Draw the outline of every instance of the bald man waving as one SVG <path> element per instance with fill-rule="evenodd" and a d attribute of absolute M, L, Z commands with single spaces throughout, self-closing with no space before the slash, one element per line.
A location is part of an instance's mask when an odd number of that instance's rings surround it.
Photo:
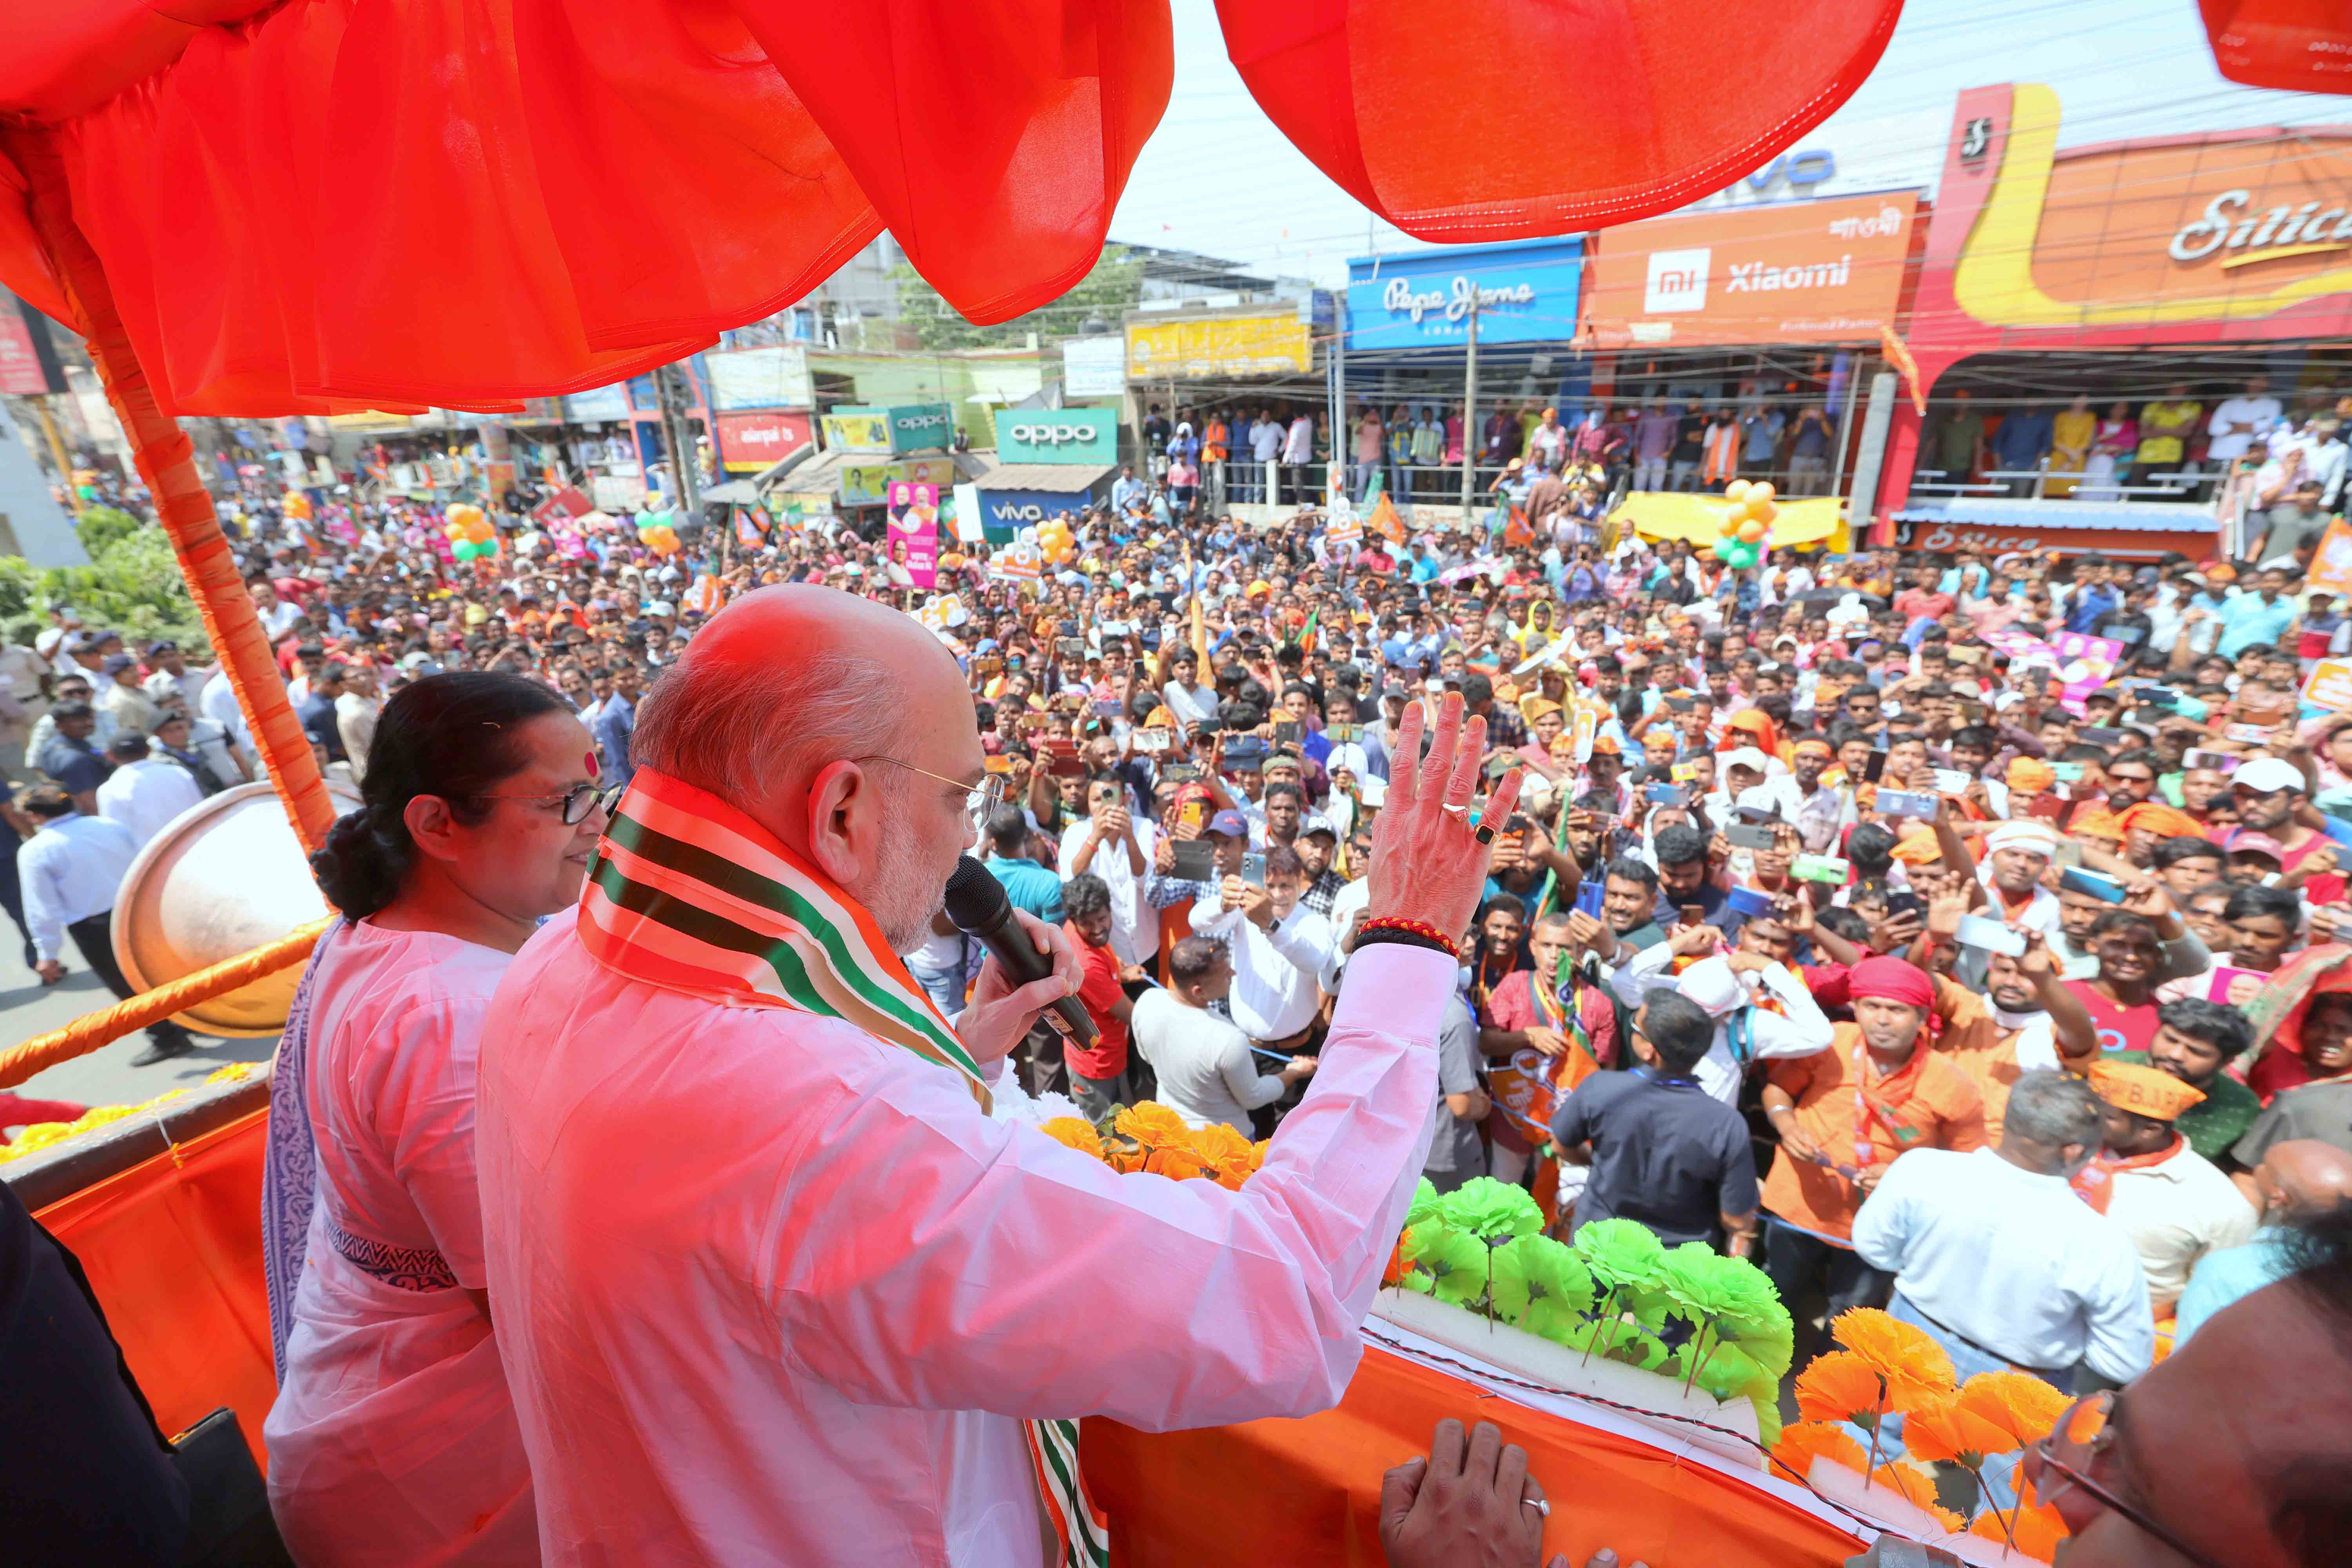
<path fill-rule="evenodd" d="M 538 1492 L 542 1551 L 549 1563 L 837 1563 L 1045 1568 L 1107 1563 L 1107 1545 L 1076 1486 L 1075 1419 L 1097 1413 L 1153 1429 L 1314 1413 L 1338 1401 L 1360 1355 L 1359 1331 L 1423 1159 L 1441 1008 L 1454 985 L 1455 958 L 1404 926 L 1366 928 L 1312 1087 L 1244 1190 L 1126 1175 L 989 1111 L 1003 1060 L 1047 1001 L 1077 988 L 1081 966 L 1061 931 L 1022 917 L 1056 973 L 1017 988 L 990 962 L 951 1029 L 898 960 L 925 939 L 947 878 L 995 800 L 963 682 L 950 656 L 915 620 L 839 592 L 793 585 L 751 594 L 719 615 L 646 700 L 632 743 L 634 772 L 578 910 L 550 921 L 514 961 L 486 1025 L 477 1135 L 492 1311 Z M 1486 873 L 1466 812 L 1485 735 L 1449 696 L 1423 768 L 1400 767 L 1380 820 L 1370 915 L 1465 930 Z M 1419 711 L 1405 718 L 1397 754 L 1418 756 Z M 1489 818 L 1510 812 L 1517 777 L 1495 790 Z"/>

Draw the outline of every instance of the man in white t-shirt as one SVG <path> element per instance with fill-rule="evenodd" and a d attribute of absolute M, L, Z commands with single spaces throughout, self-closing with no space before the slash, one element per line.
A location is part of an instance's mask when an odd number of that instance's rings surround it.
<path fill-rule="evenodd" d="M 1234 1019 L 1251 1038 L 1281 1051 L 1301 1045 L 1314 1023 L 1320 998 L 1319 977 L 1333 957 L 1334 937 L 1329 921 L 1301 903 L 1308 879 L 1304 864 L 1293 847 L 1277 844 L 1265 853 L 1263 887 L 1250 887 L 1238 875 L 1221 878 L 1214 898 L 1196 900 L 1190 916 L 1194 934 L 1223 940 L 1231 951 L 1234 979 L 1227 1005 Z"/>
<path fill-rule="evenodd" d="M 1154 824 L 1135 821 L 1127 806 L 1127 786 L 1115 773 L 1104 773 L 1087 781 L 1086 796 L 1087 815 L 1064 830 L 1059 842 L 1056 870 L 1065 881 L 1088 872 L 1101 879 L 1109 890 L 1112 928 L 1108 945 L 1123 965 L 1147 963 L 1158 952 L 1158 910 L 1145 901 L 1145 887 L 1151 870 L 1156 837 Z"/>
<path fill-rule="evenodd" d="M 2277 398 L 2268 395 L 2268 378 L 2258 375 L 2251 379 L 2243 395 L 2222 401 L 2209 420 L 2208 458 L 2225 470 L 2229 463 L 2244 455 L 2254 439 L 2266 434 L 2281 416 L 2282 405 Z"/>
<path fill-rule="evenodd" d="M 1287 1088 L 1314 1072 L 1317 1058 L 1294 1055 L 1277 1073 L 1264 1073 L 1242 1029 L 1208 1009 L 1229 994 L 1235 975 L 1223 942 L 1194 936 L 1177 942 L 1170 955 L 1170 987 L 1148 989 L 1135 1003 L 1130 1021 L 1131 1042 L 1158 1077 L 1158 1099 L 1195 1127 L 1219 1122 L 1246 1136 L 1255 1136 L 1248 1112 L 1277 1100 Z"/>
<path fill-rule="evenodd" d="M 1286 434 L 1286 426 L 1269 413 L 1262 413 L 1250 430 L 1249 442 L 1252 459 L 1257 467 L 1254 477 L 1244 480 L 1243 500 L 1265 502 L 1271 499 L 1267 485 L 1273 466 L 1279 457 Z"/>

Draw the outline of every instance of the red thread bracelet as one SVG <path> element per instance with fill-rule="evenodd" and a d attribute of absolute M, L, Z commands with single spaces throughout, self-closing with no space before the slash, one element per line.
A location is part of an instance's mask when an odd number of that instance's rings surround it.
<path fill-rule="evenodd" d="M 1393 930 L 1417 936 L 1439 945 L 1449 954 L 1458 959 L 1461 955 L 1458 942 L 1446 935 L 1432 923 L 1402 917 L 1375 917 L 1360 921 L 1359 931 Z"/>

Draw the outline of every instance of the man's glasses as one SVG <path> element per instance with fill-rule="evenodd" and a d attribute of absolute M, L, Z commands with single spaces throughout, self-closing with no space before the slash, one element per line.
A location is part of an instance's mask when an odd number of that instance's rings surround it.
<path fill-rule="evenodd" d="M 856 762 L 884 761 L 965 792 L 963 807 L 969 825 L 976 835 L 984 830 L 989 817 L 1002 800 L 1003 774 L 987 773 L 979 784 L 970 784 L 919 767 L 887 754 L 874 754 L 850 759 Z"/>
<path fill-rule="evenodd" d="M 566 826 L 577 826 L 593 812 L 600 811 L 609 816 L 627 787 L 619 784 L 602 785 L 593 783 L 582 783 L 558 795 L 527 795 L 484 794 L 467 797 L 478 801 L 510 801 L 558 810 L 561 821 Z"/>
<path fill-rule="evenodd" d="M 2029 1448 L 2026 1468 L 2040 1503 L 2058 1510 L 2072 1534 L 2080 1535 L 2102 1510 L 2116 1513 L 2199 1568 L 2223 1568 L 2215 1559 L 2183 1542 L 2179 1535 L 2089 1475 L 2104 1457 L 2113 1453 L 2118 1430 L 2113 1417 L 2117 1392 L 2109 1389 L 2082 1398 L 2066 1410 L 2049 1434 Z M 2070 1495 L 2078 1490 L 2095 1507 Z"/>

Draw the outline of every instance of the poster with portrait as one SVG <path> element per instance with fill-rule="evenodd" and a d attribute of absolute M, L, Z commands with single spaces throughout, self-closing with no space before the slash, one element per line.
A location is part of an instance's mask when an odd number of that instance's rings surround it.
<path fill-rule="evenodd" d="M 887 549 L 891 561 L 904 567 L 917 587 L 929 590 L 936 587 L 939 544 L 939 490 L 934 484 L 898 481 L 890 484 L 887 500 Z"/>

